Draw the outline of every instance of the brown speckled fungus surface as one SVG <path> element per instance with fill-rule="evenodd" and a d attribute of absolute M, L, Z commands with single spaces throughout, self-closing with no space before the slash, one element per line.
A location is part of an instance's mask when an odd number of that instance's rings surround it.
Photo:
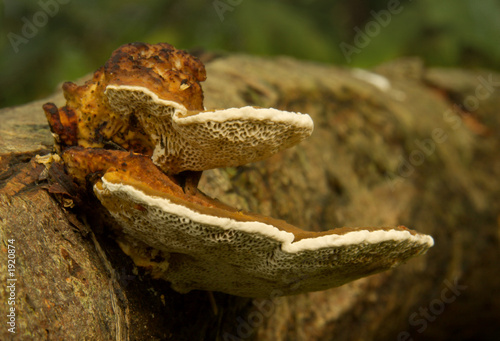
<path fill-rule="evenodd" d="M 93 79 L 80 87 L 70 83 L 63 85 L 68 105 L 59 109 L 48 103 L 44 108 L 69 175 L 78 183 L 92 186 L 94 194 L 118 225 L 117 240 L 123 251 L 131 257 L 137 265 L 147 268 L 153 277 L 168 280 L 179 293 L 196 289 L 218 291 L 241 296 L 254 297 L 279 296 L 326 289 L 391 268 L 415 256 L 425 253 L 433 244 L 433 238 L 402 227 L 354 228 L 345 227 L 321 232 L 305 231 L 280 220 L 234 209 L 201 193 L 196 187 L 186 190 L 174 175 L 184 171 L 201 171 L 209 168 L 240 165 L 265 158 L 299 142 L 312 133 L 313 123 L 309 115 L 272 109 L 247 107 L 208 111 L 203 109 L 203 96 L 199 82 L 205 79 L 204 66 L 195 58 L 166 44 L 151 45 L 137 43 L 126 45 L 115 51 L 104 67 L 96 71 Z M 117 146 L 128 151 L 108 150 L 108 146 Z"/>
<path fill-rule="evenodd" d="M 205 111 L 203 105 L 203 94 L 200 84 L 206 78 L 203 64 L 194 57 L 165 43 L 153 45 L 136 43 L 123 46 L 116 50 L 104 66 L 96 71 L 93 78 L 81 86 L 68 82 L 62 85 L 67 102 L 66 106 L 58 109 L 52 102 L 43 106 L 50 125 L 61 147 L 74 146 L 101 148 L 112 145 L 118 145 L 124 149 L 151 156 L 154 163 L 167 173 L 176 174 L 185 171 L 200 171 L 213 168 L 241 165 L 266 158 L 305 139 L 312 133 L 313 123 L 309 115 L 266 108 L 249 107 L 210 111 Z"/>

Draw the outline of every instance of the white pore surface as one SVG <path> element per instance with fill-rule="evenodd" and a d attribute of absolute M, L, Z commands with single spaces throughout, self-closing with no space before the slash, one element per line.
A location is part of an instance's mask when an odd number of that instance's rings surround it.
<path fill-rule="evenodd" d="M 289 123 L 293 126 L 299 128 L 313 129 L 313 121 L 309 115 L 298 112 L 292 112 L 284 111 L 273 108 L 255 108 L 251 106 L 246 106 L 239 108 L 234 108 L 212 111 L 201 112 L 195 115 L 184 117 L 180 117 L 177 113 L 173 115 L 173 120 L 179 125 L 185 125 L 210 122 L 220 122 L 247 120 L 266 121 L 277 123 Z"/>
<path fill-rule="evenodd" d="M 109 99 L 108 90 L 113 90 L 117 92 L 124 91 L 130 92 L 132 97 L 138 97 L 132 94 L 137 92 L 145 94 L 151 98 L 151 101 L 158 105 L 168 107 L 172 107 L 176 109 L 176 113 L 184 114 L 188 111 L 183 105 L 177 102 L 173 101 L 166 100 L 159 98 L 157 94 L 147 88 L 139 86 L 121 85 L 107 85 L 105 92 Z M 160 114 L 165 111 L 160 110 L 158 111 L 147 111 L 153 114 L 155 113 Z M 114 103 L 114 107 L 120 104 Z M 136 100 L 140 101 L 140 97 Z"/>
<path fill-rule="evenodd" d="M 156 197 L 147 195 L 141 191 L 129 185 L 109 182 L 103 176 L 102 181 L 104 190 L 108 190 L 117 193 L 122 192 L 126 194 L 136 201 L 159 208 L 165 212 L 189 219 L 191 221 L 197 223 L 221 228 L 225 230 L 232 229 L 266 236 L 282 243 L 281 249 L 285 252 L 292 253 L 296 253 L 302 251 L 343 246 L 365 244 L 375 244 L 387 241 L 406 241 L 430 247 L 434 244 L 432 237 L 425 235 L 412 235 L 410 232 L 402 230 L 391 230 L 387 231 L 383 230 L 370 231 L 366 230 L 355 231 L 340 235 L 329 235 L 313 238 L 303 239 L 293 243 L 294 237 L 292 233 L 280 230 L 274 226 L 260 222 L 245 222 L 223 217 L 214 216 L 200 213 L 181 205 L 175 204 L 165 198 Z"/>
<path fill-rule="evenodd" d="M 133 199 L 148 205 L 157 207 L 164 211 L 190 220 L 201 224 L 214 226 L 227 230 L 232 229 L 244 231 L 250 233 L 258 233 L 262 235 L 267 236 L 284 243 L 291 243 L 294 238 L 294 234 L 280 230 L 274 226 L 259 222 L 241 222 L 229 218 L 213 216 L 199 213 L 187 207 L 172 203 L 169 199 L 145 195 L 145 193 L 129 185 L 118 183 L 114 183 L 107 181 L 103 176 L 102 181 L 104 189 L 114 193 L 124 192 Z"/>
<path fill-rule="evenodd" d="M 296 242 L 292 243 L 283 249 L 289 252 L 296 252 L 308 250 L 359 244 L 376 244 L 388 241 L 401 241 L 406 240 L 410 242 L 423 245 L 426 244 L 430 247 L 434 244 L 432 237 L 425 235 L 412 235 L 409 231 L 397 230 L 378 230 L 374 231 L 363 230 L 346 233 L 342 235 L 329 235 L 313 238 L 303 239 Z"/>

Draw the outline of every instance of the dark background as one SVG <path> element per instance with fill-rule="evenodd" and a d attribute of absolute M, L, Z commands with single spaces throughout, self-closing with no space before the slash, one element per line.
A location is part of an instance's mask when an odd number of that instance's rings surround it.
<path fill-rule="evenodd" d="M 202 0 L 180 1 L 150 0 L 3 0 L 0 9 L 0 107 L 12 106 L 43 97 L 51 93 L 61 81 L 72 80 L 91 72 L 104 63 L 114 49 L 124 43 L 139 41 L 153 43 L 163 41 L 183 49 L 202 49 L 216 51 L 232 51 L 261 55 L 288 55 L 299 58 L 346 66 L 368 67 L 403 56 L 420 56 L 429 65 L 500 69 L 500 2 L 496 0 L 429 0 L 407 1 L 382 0 L 325 1 L 309 0 Z M 346 57 L 341 48 L 341 43 L 360 49 Z M 398 9 L 391 14 L 388 9 L 391 5 Z M 363 40 L 359 33 L 370 34 Z"/>

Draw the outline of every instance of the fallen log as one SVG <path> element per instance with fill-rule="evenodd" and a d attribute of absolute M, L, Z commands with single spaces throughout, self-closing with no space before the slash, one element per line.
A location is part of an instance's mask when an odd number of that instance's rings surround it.
<path fill-rule="evenodd" d="M 253 105 L 309 113 L 315 122 L 315 133 L 300 145 L 255 164 L 204 172 L 199 186 L 205 193 L 237 208 L 272 216 L 313 231 L 344 226 L 380 226 L 405 225 L 434 237 L 435 245 L 428 253 L 394 269 L 329 290 L 280 298 L 249 299 L 218 293 L 195 291 L 183 295 L 173 291 L 168 282 L 153 279 L 124 255 L 108 232 L 107 223 L 80 207 L 92 198 L 73 198 L 62 169 L 47 168 L 40 157 L 53 151 L 53 141 L 41 107 L 44 102 L 64 103 L 60 93 L 42 101 L 0 110 L 0 231 L 3 255 L 0 263 L 2 307 L 0 313 L 8 323 L 14 307 L 14 324 L 3 323 L 0 339 L 41 339 L 144 340 L 148 339 L 309 340 L 487 338 L 498 336 L 500 295 L 493 294 L 500 285 L 498 270 L 500 213 L 500 173 L 499 140 L 500 75 L 489 71 L 426 68 L 417 60 L 400 60 L 379 67 L 370 72 L 304 62 L 282 57 L 270 59 L 236 55 L 204 56 L 208 78 L 203 85 L 207 109 Z M 15 257 L 15 266 L 9 269 L 8 259 Z"/>

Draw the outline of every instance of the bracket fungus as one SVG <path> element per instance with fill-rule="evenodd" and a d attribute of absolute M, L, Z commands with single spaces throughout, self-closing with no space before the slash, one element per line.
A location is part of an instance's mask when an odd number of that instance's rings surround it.
<path fill-rule="evenodd" d="M 44 104 L 44 109 L 49 122 L 62 147 L 77 146 L 101 148 L 114 143 L 126 150 L 137 152 L 151 156 L 154 163 L 167 173 L 176 174 L 185 171 L 202 171 L 207 169 L 240 165 L 264 159 L 303 140 L 312 133 L 313 123 L 309 115 L 272 109 L 248 107 L 219 110 L 205 110 L 203 106 L 203 94 L 200 84 L 206 78 L 204 66 L 198 59 L 165 43 L 153 45 L 138 43 L 125 45 L 114 51 L 107 63 L 95 72 L 93 78 L 81 86 L 68 82 L 64 83 L 63 90 L 67 101 L 66 106 L 58 109 L 53 103 Z"/>
<path fill-rule="evenodd" d="M 44 106 L 48 120 L 62 154 L 67 172 L 79 184 L 92 186 L 95 195 L 117 225 L 116 238 L 123 251 L 131 257 L 137 265 L 147 268 L 153 277 L 166 279 L 178 292 L 187 292 L 194 289 L 216 291 L 247 297 L 264 297 L 295 294 L 326 289 L 391 268 L 415 256 L 425 253 L 433 244 L 433 238 L 403 227 L 355 228 L 346 227 L 320 232 L 305 231 L 280 220 L 237 210 L 205 195 L 195 187 L 188 190 L 179 179 L 180 172 L 243 164 L 267 157 L 302 140 L 312 132 L 313 125 L 309 115 L 269 109 L 247 107 L 208 111 L 202 108 L 203 95 L 199 83 L 205 76 L 203 65 L 193 57 L 166 44 L 150 45 L 137 43 L 126 45 L 115 51 L 105 66 L 96 72 L 93 79 L 80 87 L 64 84 L 67 106 L 58 110 L 52 103 Z M 128 151 L 108 149 L 113 143 Z"/>

